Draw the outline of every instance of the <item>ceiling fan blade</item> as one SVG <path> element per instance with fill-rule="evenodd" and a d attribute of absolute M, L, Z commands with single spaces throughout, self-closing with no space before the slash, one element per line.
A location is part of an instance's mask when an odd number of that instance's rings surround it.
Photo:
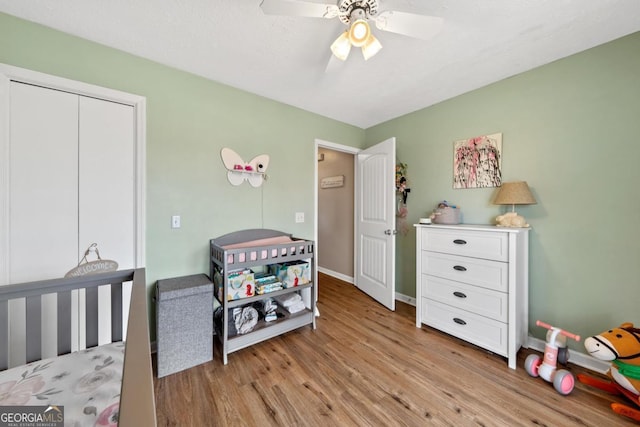
<path fill-rule="evenodd" d="M 443 19 L 439 17 L 428 16 L 396 11 L 384 11 L 375 18 L 377 28 L 381 30 L 400 34 L 424 40 L 429 40 L 442 30 L 443 23 Z"/>
<path fill-rule="evenodd" d="M 327 18 L 327 19 L 336 17 L 339 13 L 339 7 L 335 4 L 328 4 L 314 3 L 302 1 L 286 0 L 263 0 L 260 6 L 264 14 L 273 15 L 298 16 L 310 17 Z"/>

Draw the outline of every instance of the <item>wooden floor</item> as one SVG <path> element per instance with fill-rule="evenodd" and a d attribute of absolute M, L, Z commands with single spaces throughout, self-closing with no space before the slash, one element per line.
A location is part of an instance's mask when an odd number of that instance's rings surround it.
<path fill-rule="evenodd" d="M 415 307 L 398 302 L 396 312 L 390 312 L 351 285 L 321 274 L 318 305 L 321 315 L 317 320 L 317 330 L 307 327 L 229 355 L 229 364 L 224 366 L 216 343 L 214 361 L 154 381 L 159 426 L 425 426 L 621 426 L 637 424 L 612 412 L 608 404 L 613 401 L 624 401 L 578 383 L 570 396 L 564 397 L 555 392 L 552 385 L 540 378 L 530 378 L 522 367 L 524 358 L 529 351 L 520 351 L 518 370 L 508 369 L 505 359 L 427 327 L 415 328 Z M 568 365 L 573 373 L 582 372 L 578 366 Z"/>

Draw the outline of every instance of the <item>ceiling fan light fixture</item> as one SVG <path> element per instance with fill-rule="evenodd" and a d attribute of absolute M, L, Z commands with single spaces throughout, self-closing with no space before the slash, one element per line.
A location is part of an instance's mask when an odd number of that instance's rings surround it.
<path fill-rule="evenodd" d="M 371 34 L 364 45 L 362 47 L 362 53 L 365 60 L 367 60 L 377 54 L 383 47 L 376 37 Z"/>
<path fill-rule="evenodd" d="M 345 61 L 350 53 L 351 45 L 348 32 L 345 31 L 332 43 L 331 48 L 332 53 L 340 60 Z"/>
<path fill-rule="evenodd" d="M 364 19 L 358 19 L 354 21 L 349 30 L 348 35 L 352 45 L 358 47 L 362 47 L 368 40 L 371 35 L 371 31 L 368 22 Z"/>

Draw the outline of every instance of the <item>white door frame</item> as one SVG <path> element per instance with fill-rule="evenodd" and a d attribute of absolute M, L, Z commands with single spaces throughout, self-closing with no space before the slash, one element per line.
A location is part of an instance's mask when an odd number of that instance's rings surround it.
<path fill-rule="evenodd" d="M 9 205 L 5 196 L 8 192 L 9 186 L 9 171 L 7 162 L 9 157 L 9 99 L 8 95 L 11 81 L 20 82 L 105 100 L 132 106 L 135 112 L 136 152 L 136 179 L 135 202 L 136 206 L 135 257 L 135 267 L 145 267 L 145 235 L 146 223 L 145 219 L 146 135 L 146 97 L 98 86 L 4 64 L 0 63 L 0 128 L 4 131 L 0 133 L 0 172 L 0 188 L 4 190 L 0 192 L 0 234 L 7 236 L 9 231 L 8 216 Z M 4 239 L 0 239 L 0 285 L 8 283 L 8 242 Z"/>

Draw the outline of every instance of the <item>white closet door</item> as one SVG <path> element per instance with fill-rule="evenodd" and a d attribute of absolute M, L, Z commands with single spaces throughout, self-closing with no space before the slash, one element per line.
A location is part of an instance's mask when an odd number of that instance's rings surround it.
<path fill-rule="evenodd" d="M 9 189 L 8 194 L 9 208 L 9 283 L 18 283 L 62 276 L 77 263 L 78 241 L 78 128 L 77 124 L 78 106 L 78 97 L 71 94 L 20 83 L 12 82 L 10 89 Z M 55 356 L 56 342 L 55 323 L 47 320 L 56 317 L 55 295 L 42 297 L 42 339 L 43 357 Z M 24 363 L 25 309 L 25 301 L 15 301 L 10 306 L 11 320 L 10 332 L 13 336 L 22 340 L 24 345 L 12 347 L 9 362 L 10 366 Z"/>
<path fill-rule="evenodd" d="M 93 243 L 97 243 L 101 258 L 115 260 L 119 265 L 119 269 L 135 268 L 135 246 L 134 242 L 136 210 L 135 201 L 135 159 L 134 155 L 135 141 L 135 128 L 133 107 L 117 103 L 81 96 L 79 114 L 79 257 L 83 256 L 85 250 Z M 110 327 L 110 288 L 102 287 L 99 291 L 99 344 L 111 342 Z M 123 323 L 127 325 L 130 289 L 124 289 L 123 294 Z"/>
<path fill-rule="evenodd" d="M 102 258 L 117 260 L 121 269 L 144 266 L 144 181 L 145 101 L 143 97 L 10 66 L 0 63 L 0 128 L 9 130 L 0 134 L 0 285 L 60 277 L 76 265 L 90 244 L 97 243 Z M 43 356 L 47 357 L 49 348 L 56 350 L 49 337 L 54 335 L 55 322 L 46 321 L 56 314 L 55 295 L 51 302 L 46 295 L 43 299 L 42 338 Z M 72 299 L 72 324 L 81 333 L 72 340 L 72 351 L 84 346 L 84 316 L 82 296 L 75 292 Z M 110 292 L 100 292 L 107 295 L 106 302 L 99 301 L 99 343 L 109 340 L 110 312 Z M 24 336 L 24 302 L 10 305 L 12 337 Z M 126 328 L 130 288 L 123 291 L 123 322 Z M 24 354 L 11 353 L 9 362 L 11 366 L 24 363 Z"/>
<path fill-rule="evenodd" d="M 9 284 L 62 276 L 77 264 L 78 242 L 78 128 L 77 124 L 78 108 L 78 96 L 72 94 L 19 83 L 11 82 L 10 115 L 9 245 Z"/>
<path fill-rule="evenodd" d="M 121 270 L 135 267 L 134 229 L 135 219 L 135 207 L 134 120 L 133 107 L 112 102 L 85 97 L 80 97 L 79 136 L 80 141 L 79 152 L 79 233 L 80 250 L 84 251 L 91 243 L 98 243 L 98 248 L 102 257 L 117 261 Z"/>
<path fill-rule="evenodd" d="M 97 243 L 101 258 L 116 260 L 120 269 L 134 268 L 136 264 L 135 232 L 136 214 L 135 112 L 132 106 L 11 81 L 10 111 L 9 212 L 9 283 L 14 283 L 60 277 L 76 265 L 92 243 Z M 56 301 L 54 296 L 44 296 L 43 300 L 42 347 L 44 357 L 54 356 L 56 348 L 55 331 Z M 99 322 L 98 339 L 100 345 L 111 341 L 111 296 L 109 286 L 99 289 Z M 79 333 L 72 338 L 72 350 L 85 348 L 85 314 L 84 291 L 77 298 L 74 291 L 72 321 Z M 11 303 L 12 335 L 23 336 L 24 332 L 24 317 L 24 303 Z M 130 284 L 123 291 L 123 324 L 126 331 L 130 298 Z M 12 365 L 24 359 L 23 348 L 10 356 Z"/>

